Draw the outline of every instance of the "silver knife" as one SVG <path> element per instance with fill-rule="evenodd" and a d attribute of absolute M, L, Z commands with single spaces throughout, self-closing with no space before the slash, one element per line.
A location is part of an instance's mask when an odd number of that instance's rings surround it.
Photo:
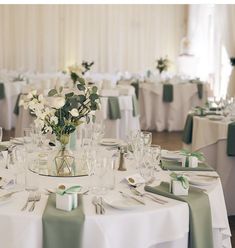
<path fill-rule="evenodd" d="M 0 196 L 0 198 L 4 197 L 8 197 L 14 194 L 22 191 L 23 190 L 19 190 L 19 191 L 10 192 Z"/>
<path fill-rule="evenodd" d="M 144 205 L 146 204 L 142 201 L 133 196 L 132 196 L 121 191 L 119 191 L 123 197 L 132 199 L 139 203 L 143 205 Z"/>

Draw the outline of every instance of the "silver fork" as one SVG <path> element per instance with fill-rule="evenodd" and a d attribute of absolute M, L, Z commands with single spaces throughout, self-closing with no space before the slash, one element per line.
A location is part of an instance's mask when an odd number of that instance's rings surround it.
<path fill-rule="evenodd" d="M 29 212 L 32 212 L 34 210 L 36 202 L 40 201 L 41 197 L 41 195 L 38 191 L 35 195 L 32 206 L 29 208 Z"/>
<path fill-rule="evenodd" d="M 169 202 L 167 201 L 152 195 L 148 193 L 142 193 L 140 192 L 136 189 L 132 187 L 130 187 L 130 189 L 132 192 L 133 193 L 138 196 L 143 197 L 145 196 L 146 197 L 160 204 L 164 204 Z"/>
<path fill-rule="evenodd" d="M 31 203 L 34 199 L 33 193 L 29 193 L 28 199 L 27 200 L 25 204 L 22 208 L 21 211 L 27 210 L 26 209 L 27 207 L 30 201 Z"/>

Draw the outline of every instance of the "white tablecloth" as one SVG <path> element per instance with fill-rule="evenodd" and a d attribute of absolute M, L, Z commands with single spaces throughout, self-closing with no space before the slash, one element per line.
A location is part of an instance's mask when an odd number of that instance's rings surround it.
<path fill-rule="evenodd" d="M 173 84 L 173 102 L 167 103 L 163 102 L 163 85 L 159 83 L 141 83 L 139 92 L 140 110 L 140 119 L 141 129 L 146 130 L 152 130 L 161 131 L 165 130 L 172 131 L 183 130 L 185 121 L 189 110 L 193 107 L 198 106 L 202 106 L 205 104 L 208 94 L 208 84 L 203 84 L 203 98 L 199 100 L 198 94 L 197 85 L 192 83 L 183 83 Z"/>
<path fill-rule="evenodd" d="M 235 157 L 227 156 L 226 150 L 227 148 L 227 136 L 228 122 L 223 121 L 214 121 L 210 120 L 206 117 L 193 117 L 193 127 L 192 144 L 189 146 L 184 144 L 184 147 L 192 150 L 193 151 L 199 151 L 203 152 L 209 164 L 217 171 L 220 176 L 223 187 L 227 209 L 229 215 L 235 215 L 235 200 L 234 196 L 235 182 Z"/>
<path fill-rule="evenodd" d="M 177 201 L 172 199 L 164 198 L 169 202 L 163 206 L 146 199 L 146 205 L 139 208 L 127 211 L 123 210 L 119 210 L 106 206 L 106 214 L 103 216 L 99 215 L 95 215 L 95 210 L 91 202 L 92 194 L 83 197 L 85 215 L 83 248 L 90 248 L 165 248 L 188 248 L 189 212 L 188 205 L 184 202 Z M 42 248 L 42 216 L 47 199 L 47 195 L 42 195 L 41 201 L 37 204 L 34 212 L 20 211 L 27 198 L 27 192 L 21 192 L 14 195 L 9 203 L 0 206 L 0 247 L 9 248 Z M 231 247 L 230 238 L 230 231 L 224 201 L 222 188 L 219 180 L 215 185 L 207 187 L 211 208 L 213 232 L 214 248 Z M 85 177 L 71 179 L 51 178 L 40 176 L 40 189 L 56 187 L 58 184 L 72 182 L 86 187 L 89 180 Z M 136 172 L 129 167 L 129 171 L 116 173 L 116 191 L 122 190 L 130 193 L 126 185 L 118 182 L 124 177 Z M 161 171 L 158 176 L 165 180 L 169 179 L 168 172 Z M 1 171 L 1 176 L 9 176 L 9 172 L 5 171 Z M 111 190 L 109 195 L 114 195 Z"/>

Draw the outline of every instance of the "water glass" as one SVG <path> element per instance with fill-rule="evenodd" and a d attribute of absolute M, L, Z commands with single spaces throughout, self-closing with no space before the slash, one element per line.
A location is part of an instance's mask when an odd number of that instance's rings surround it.
<path fill-rule="evenodd" d="M 145 151 L 143 161 L 141 163 L 139 169 L 140 175 L 144 178 L 145 182 L 145 184 L 147 184 L 151 183 L 154 179 L 154 166 L 152 162 L 152 158 L 151 153 Z"/>
<path fill-rule="evenodd" d="M 150 146 L 152 142 L 152 133 L 150 132 L 144 131 L 140 133 L 141 137 L 142 141 L 143 139 L 144 146 Z"/>
<path fill-rule="evenodd" d="M 103 157 L 100 157 L 100 154 L 98 158 L 98 155 L 94 161 L 94 168 L 91 180 L 92 180 L 91 184 L 91 192 L 94 194 L 98 195 L 102 195 L 106 194 L 107 190 L 107 189 L 104 178 L 107 171 L 107 158 Z"/>
<path fill-rule="evenodd" d="M 25 174 L 25 190 L 28 191 L 37 191 L 39 187 L 39 176 L 38 171 L 39 165 L 39 161 L 37 156 L 28 156 L 26 163 Z"/>
<path fill-rule="evenodd" d="M 23 132 L 24 134 L 24 142 L 25 148 L 27 152 L 33 152 L 33 142 L 32 133 L 32 129 L 30 128 L 24 128 Z"/>
<path fill-rule="evenodd" d="M 4 128 L 0 127 L 0 142 L 2 142 L 3 134 L 3 129 Z"/>
<path fill-rule="evenodd" d="M 109 190 L 111 190 L 115 189 L 115 185 L 116 181 L 115 176 L 115 159 L 111 158 L 107 158 L 107 166 L 105 175 L 104 179 L 105 183 L 105 187 Z"/>

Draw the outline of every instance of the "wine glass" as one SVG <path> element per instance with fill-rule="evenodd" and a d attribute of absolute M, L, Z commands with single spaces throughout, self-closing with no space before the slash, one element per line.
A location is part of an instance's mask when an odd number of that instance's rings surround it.
<path fill-rule="evenodd" d="M 3 134 L 3 130 L 1 126 L 0 128 L 0 142 L 2 142 Z"/>
<path fill-rule="evenodd" d="M 145 147 L 146 146 L 150 146 L 152 142 L 152 133 L 151 132 L 143 131 L 140 133 L 140 135 L 143 141 Z"/>

